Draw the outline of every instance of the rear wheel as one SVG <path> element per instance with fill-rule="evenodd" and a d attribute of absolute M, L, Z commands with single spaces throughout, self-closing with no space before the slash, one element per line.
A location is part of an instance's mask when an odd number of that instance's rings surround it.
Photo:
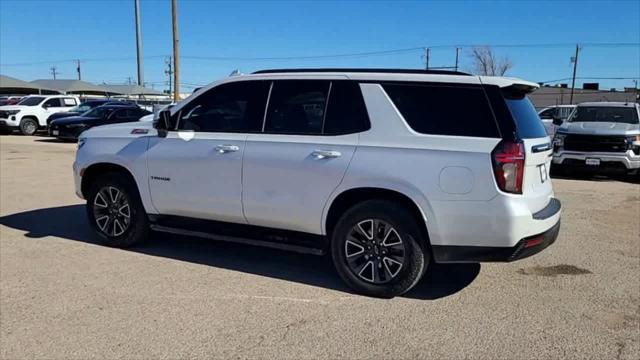
<path fill-rule="evenodd" d="M 38 123 L 35 119 L 31 118 L 26 118 L 21 121 L 20 124 L 19 129 L 20 127 L 20 132 L 24 135 L 33 135 L 37 132 L 38 128 Z"/>
<path fill-rule="evenodd" d="M 420 231 L 415 219 L 407 209 L 393 202 L 381 200 L 371 200 L 356 205 L 347 211 L 338 222 L 332 235 L 332 257 L 337 271 L 346 284 L 359 293 L 371 296 L 388 298 L 403 294 L 416 285 L 424 273 L 429 261 L 429 254 L 421 244 Z"/>
<path fill-rule="evenodd" d="M 148 220 L 135 185 L 126 177 L 118 173 L 110 173 L 100 176 L 90 188 L 87 199 L 86 209 L 89 221 L 99 238 L 105 245 L 117 247 L 127 247 L 143 241 L 147 238 L 149 229 Z"/>

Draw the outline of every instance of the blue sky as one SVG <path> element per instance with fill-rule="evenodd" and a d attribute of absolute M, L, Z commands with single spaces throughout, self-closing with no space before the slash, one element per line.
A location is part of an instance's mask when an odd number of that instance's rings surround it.
<path fill-rule="evenodd" d="M 187 85 L 201 85 L 226 76 L 237 67 L 243 72 L 276 67 L 381 67 L 424 68 L 423 51 L 419 49 L 381 55 L 310 59 L 256 59 L 342 54 L 443 45 L 451 47 L 435 47 L 431 52 L 431 66 L 451 66 L 455 62 L 455 45 L 490 44 L 496 45 L 559 44 L 565 45 L 529 47 L 494 47 L 497 54 L 510 57 L 515 66 L 508 74 L 535 81 L 570 78 L 572 69 L 570 59 L 576 42 L 586 44 L 580 54 L 578 77 L 640 77 L 640 48 L 636 46 L 588 46 L 595 43 L 640 43 L 640 1 L 496 2 L 479 1 L 459 2 L 384 2 L 380 1 L 340 2 L 303 2 L 285 1 L 231 2 L 178 0 L 182 81 Z M 41 1 L 0 0 L 0 73 L 27 80 L 52 77 L 48 68 L 55 65 L 60 73 L 59 78 L 76 78 L 75 63 L 69 59 L 82 59 L 83 80 L 95 82 L 125 83 L 129 77 L 136 79 L 134 11 L 133 0 Z M 172 52 L 170 0 L 141 0 L 141 9 L 145 82 L 158 89 L 166 87 L 165 57 Z M 579 79 L 578 83 L 599 81 L 605 88 L 633 86 L 632 79 L 617 80 Z M 461 70 L 470 70 L 468 48 L 462 48 Z M 210 59 L 216 57 L 241 59 Z"/>

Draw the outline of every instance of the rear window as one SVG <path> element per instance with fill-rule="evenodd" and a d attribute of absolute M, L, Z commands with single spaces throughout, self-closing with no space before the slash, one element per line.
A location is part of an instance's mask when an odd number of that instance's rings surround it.
<path fill-rule="evenodd" d="M 631 107 L 616 107 L 594 106 L 590 107 L 588 106 L 580 106 L 568 121 L 573 122 L 612 122 L 634 124 L 638 124 L 639 122 L 636 109 Z"/>
<path fill-rule="evenodd" d="M 414 131 L 425 134 L 499 138 L 500 136 L 495 120 L 486 96 L 482 88 L 478 87 L 413 84 L 383 84 L 383 87 L 408 124 Z"/>
<path fill-rule="evenodd" d="M 517 134 L 522 139 L 539 138 L 546 137 L 547 134 L 541 120 L 530 101 L 525 95 L 504 94 L 505 101 L 515 121 Z"/>

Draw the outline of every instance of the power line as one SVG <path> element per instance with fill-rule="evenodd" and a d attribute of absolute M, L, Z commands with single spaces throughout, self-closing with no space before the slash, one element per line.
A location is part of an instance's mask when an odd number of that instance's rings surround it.
<path fill-rule="evenodd" d="M 640 77 L 576 77 L 576 79 L 598 80 L 633 80 L 640 79 Z M 550 83 L 564 81 L 572 80 L 572 77 L 568 77 L 570 78 L 566 78 L 551 80 L 544 81 L 538 82 L 543 84 L 547 83 Z"/>
<path fill-rule="evenodd" d="M 221 56 L 181 56 L 182 58 L 194 60 L 221 61 L 274 61 L 297 60 L 309 60 L 339 58 L 352 58 L 389 55 L 406 53 L 419 51 L 422 52 L 427 48 L 433 49 L 462 48 L 469 48 L 485 46 L 489 46 L 493 48 L 553 48 L 574 47 L 576 43 L 538 43 L 536 44 L 469 44 L 420 46 L 405 48 L 375 51 L 334 54 L 323 54 L 299 56 L 247 57 Z M 609 48 L 614 47 L 640 47 L 640 43 L 622 42 L 588 42 L 586 43 L 580 43 L 581 47 L 588 47 L 592 48 L 605 47 Z M 23 66 L 76 61 L 78 59 L 63 59 L 57 60 L 3 64 L 1 66 Z M 134 60 L 138 57 L 115 57 L 113 58 L 90 58 L 80 59 L 81 61 L 86 62 L 119 61 Z M 164 58 L 166 55 L 155 55 L 153 56 L 146 56 L 142 59 Z"/>

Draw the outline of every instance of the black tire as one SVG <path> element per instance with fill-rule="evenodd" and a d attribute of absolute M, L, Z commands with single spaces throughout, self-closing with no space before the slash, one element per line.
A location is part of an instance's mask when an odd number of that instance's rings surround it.
<path fill-rule="evenodd" d="M 335 226 L 331 239 L 331 251 L 334 264 L 338 273 L 345 283 L 358 293 L 374 297 L 389 298 L 403 294 L 415 286 L 423 276 L 429 263 L 429 251 L 426 250 L 427 240 L 423 239 L 417 221 L 408 209 L 399 204 L 384 200 L 369 200 L 356 205 L 345 212 Z M 401 243 L 393 249 L 383 244 L 391 236 L 392 230 L 396 230 L 397 240 Z M 371 231 L 363 232 L 362 223 L 371 227 Z M 392 255 L 396 259 L 396 263 L 401 263 L 400 268 L 389 260 Z M 357 262 L 364 263 L 359 273 L 356 266 Z M 349 246 L 353 250 L 348 259 Z M 368 281 L 363 274 L 370 274 Z M 365 248 L 368 243 L 373 249 Z M 391 269 L 391 265 L 396 266 L 396 269 Z M 381 237 L 385 237 L 384 241 L 380 241 Z M 355 236 L 361 239 L 353 240 Z M 389 254 L 388 257 L 379 254 Z M 386 237 L 381 233 L 387 233 Z M 363 253 L 359 252 L 362 247 Z"/>
<path fill-rule="evenodd" d="M 148 218 L 141 201 L 136 185 L 128 178 L 122 174 L 116 172 L 102 175 L 91 185 L 88 192 L 86 209 L 89 222 L 100 240 L 105 245 L 114 247 L 125 248 L 143 242 L 147 239 L 149 231 Z M 128 204 L 128 212 L 124 203 Z M 104 216 L 109 216 L 105 221 Z M 119 195 L 113 189 L 118 191 Z M 129 216 L 127 221 L 127 212 Z M 115 193 L 115 201 L 113 199 Z"/>
<path fill-rule="evenodd" d="M 32 118 L 25 118 L 27 119 L 22 119 L 19 126 L 20 132 L 24 135 L 34 135 L 38 130 L 39 126 L 38 121 Z"/>

